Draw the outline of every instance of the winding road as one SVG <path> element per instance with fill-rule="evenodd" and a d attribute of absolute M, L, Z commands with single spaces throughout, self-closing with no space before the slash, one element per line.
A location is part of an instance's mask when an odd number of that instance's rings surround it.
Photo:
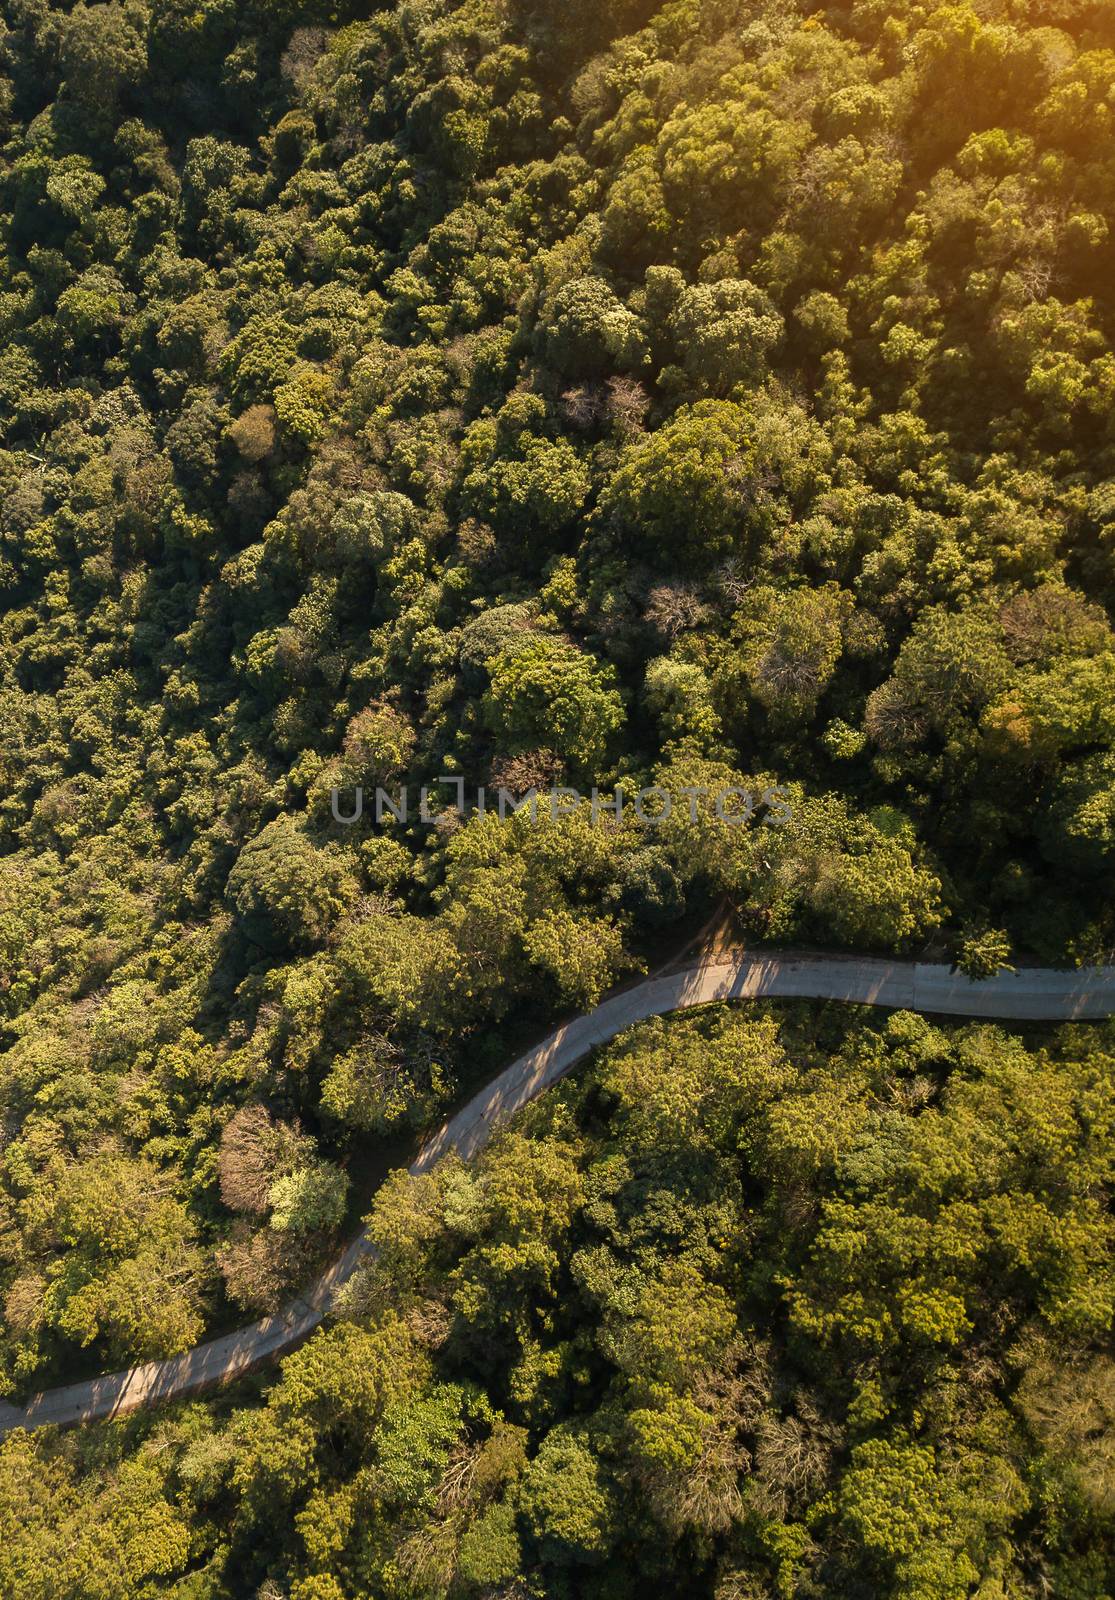
<path fill-rule="evenodd" d="M 954 1016 L 1018 1022 L 1096 1020 L 1115 1014 L 1115 966 L 1071 971 L 1031 968 L 974 983 L 943 965 L 791 952 L 721 953 L 622 990 L 586 1014 L 552 1032 L 481 1090 L 427 1142 L 409 1170 L 418 1175 L 453 1150 L 466 1159 L 485 1147 L 498 1126 L 564 1075 L 586 1054 L 645 1018 L 718 1001 L 766 998 L 806 998 L 862 1004 Z M 282 1311 L 175 1357 L 34 1395 L 23 1408 L 0 1402 L 0 1434 L 48 1425 L 69 1426 L 120 1415 L 163 1400 L 182 1397 L 232 1380 L 301 1343 L 332 1309 L 339 1291 L 373 1247 L 361 1235 L 310 1289 Z"/>

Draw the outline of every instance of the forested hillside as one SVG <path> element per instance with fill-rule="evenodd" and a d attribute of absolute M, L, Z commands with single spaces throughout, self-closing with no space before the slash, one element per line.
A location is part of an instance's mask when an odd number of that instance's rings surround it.
<path fill-rule="evenodd" d="M 712 1011 L 634 1030 L 577 1083 L 553 1091 L 471 1168 L 448 1162 L 418 1180 L 400 1173 L 378 1195 L 370 1226 L 382 1259 L 351 1286 L 347 1316 L 290 1359 L 261 1407 L 188 1406 L 62 1437 L 15 1435 L 0 1449 L 0 1592 L 17 1600 L 436 1600 L 635 1600 L 649 1593 L 712 1600 L 1000 1600 L 1025 1596 L 1101 1600 L 1108 1596 L 1115 1497 L 1115 1364 L 1103 1346 L 1111 1318 L 1110 1227 L 1099 1198 L 1112 1168 L 1113 1033 L 1069 1028 L 1040 1048 L 989 1027 L 939 1028 L 920 1018 L 802 1007 Z"/>
<path fill-rule="evenodd" d="M 745 0 L 431 0 L 376 13 L 276 3 L 4 0 L 0 362 L 0 1257 L 4 1390 L 190 1347 L 209 1326 L 277 1305 L 352 1218 L 377 1140 L 429 1124 L 465 1081 L 499 1066 L 512 1028 L 585 1006 L 727 895 L 750 938 L 909 952 L 933 941 L 978 973 L 1018 955 L 1089 962 L 1111 956 L 1115 818 L 1115 353 L 1112 349 L 1115 19 L 1103 0 L 987 0 L 976 8 Z M 334 823 L 330 791 L 434 783 L 443 773 L 520 794 L 534 786 L 784 784 L 793 816 L 779 826 L 724 828 L 703 804 L 664 823 L 454 816 L 400 823 Z M 499 1447 L 516 1459 L 529 1401 Z"/>

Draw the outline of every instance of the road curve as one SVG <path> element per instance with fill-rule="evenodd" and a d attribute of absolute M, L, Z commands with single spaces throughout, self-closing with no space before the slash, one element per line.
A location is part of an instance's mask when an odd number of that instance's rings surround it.
<path fill-rule="evenodd" d="M 561 1027 L 514 1062 L 482 1089 L 425 1144 L 409 1171 L 424 1173 L 451 1150 L 468 1159 L 485 1146 L 501 1123 L 566 1074 L 585 1054 L 647 1017 L 718 1001 L 763 998 L 811 998 L 955 1016 L 1020 1022 L 1096 1020 L 1115 1014 L 1115 966 L 1071 971 L 1031 968 L 973 983 L 946 966 L 880 959 L 786 952 L 720 954 L 620 991 L 590 1012 Z M 67 1426 L 121 1415 L 161 1400 L 186 1396 L 234 1379 L 297 1345 L 325 1318 L 341 1288 L 372 1248 L 364 1236 L 357 1239 L 311 1288 L 282 1311 L 176 1357 L 37 1394 L 22 1408 L 0 1402 L 0 1433 L 48 1425 Z"/>

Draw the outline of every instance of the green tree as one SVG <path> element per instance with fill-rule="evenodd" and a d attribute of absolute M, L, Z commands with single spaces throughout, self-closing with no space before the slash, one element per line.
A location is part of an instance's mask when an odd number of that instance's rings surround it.
<path fill-rule="evenodd" d="M 1002 929 L 983 929 L 969 932 L 961 943 L 957 958 L 957 968 L 968 977 L 977 981 L 993 977 L 1001 970 L 1014 971 L 1010 964 L 1011 946 L 1009 938 Z"/>
<path fill-rule="evenodd" d="M 590 1563 L 607 1553 L 613 1534 L 615 1511 L 599 1461 L 587 1444 L 572 1433 L 549 1434 L 530 1465 L 521 1490 L 521 1501 L 531 1534 L 546 1557 L 560 1565 Z"/>
<path fill-rule="evenodd" d="M 669 328 L 682 366 L 695 384 L 720 397 L 729 394 L 737 385 L 760 383 L 767 353 L 780 338 L 783 328 L 782 319 L 764 291 L 748 280 L 727 278 L 711 284 L 702 283 L 683 290 L 670 317 Z"/>
<path fill-rule="evenodd" d="M 84 109 L 107 119 L 114 111 L 118 97 L 125 88 L 139 82 L 147 69 L 147 48 L 142 25 L 143 15 L 139 9 L 116 3 L 88 5 L 80 1 L 71 11 L 57 18 L 58 51 L 66 92 L 81 104 Z"/>
<path fill-rule="evenodd" d="M 597 665 L 591 657 L 558 638 L 537 633 L 505 649 L 489 663 L 490 684 L 482 703 L 487 724 L 509 752 L 545 745 L 555 749 L 574 770 L 596 776 L 611 742 L 623 724 L 623 709 L 612 668 Z"/>
<path fill-rule="evenodd" d="M 897 949 L 922 937 L 941 922 L 941 883 L 931 870 L 918 862 L 912 827 L 896 813 L 879 810 L 871 818 L 855 816 L 834 795 L 810 800 L 802 795 L 791 802 L 792 817 L 782 825 L 751 830 L 745 837 L 741 879 L 748 900 L 748 913 L 770 937 L 829 937 L 859 947 Z"/>
<path fill-rule="evenodd" d="M 626 539 L 649 542 L 654 552 L 678 560 L 710 561 L 746 547 L 745 487 L 751 452 L 747 420 L 742 409 L 726 401 L 708 400 L 681 409 L 668 423 L 646 438 L 627 446 L 620 464 L 603 489 L 598 507 L 601 521 Z"/>
<path fill-rule="evenodd" d="M 620 928 L 604 918 L 579 917 L 565 911 L 543 915 L 532 922 L 525 934 L 525 949 L 530 960 L 552 979 L 562 1003 L 582 1009 L 591 1009 L 623 966 L 623 936 Z"/>
<path fill-rule="evenodd" d="M 604 280 L 595 277 L 573 279 L 560 288 L 544 311 L 543 347 L 547 360 L 559 371 L 571 377 L 601 378 L 611 372 L 626 370 L 639 364 L 642 342 L 638 320 L 620 301 Z"/>
<path fill-rule="evenodd" d="M 725 706 L 737 701 L 741 678 L 747 690 L 779 724 L 810 718 L 820 698 L 830 682 L 843 652 L 845 625 L 853 609 L 852 596 L 834 586 L 819 589 L 778 592 L 764 585 L 748 592 L 733 621 L 734 642 L 738 641 L 738 657 L 728 663 L 718 679 L 717 697 Z"/>
<path fill-rule="evenodd" d="M 249 936 L 263 943 L 303 948 L 320 942 L 354 896 L 355 884 L 340 855 L 330 845 L 319 849 L 290 816 L 283 815 L 270 823 L 243 848 L 228 878 L 227 895 L 242 919 Z"/>
<path fill-rule="evenodd" d="M 308 1165 L 298 1167 L 288 1174 L 277 1179 L 270 1190 L 271 1226 L 281 1232 L 301 1233 L 328 1230 L 337 1227 L 344 1217 L 348 1188 L 347 1176 L 331 1163 L 319 1159 Z"/>

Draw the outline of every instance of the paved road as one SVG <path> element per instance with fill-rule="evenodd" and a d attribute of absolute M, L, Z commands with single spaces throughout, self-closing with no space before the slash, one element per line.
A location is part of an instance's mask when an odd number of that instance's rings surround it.
<path fill-rule="evenodd" d="M 461 1109 L 425 1146 L 409 1170 L 423 1173 L 453 1149 L 467 1159 L 485 1146 L 498 1125 L 563 1076 L 591 1050 L 647 1017 L 717 1001 L 766 997 L 835 1000 L 946 1015 L 1016 1021 L 1095 1020 L 1115 1013 L 1115 966 L 1077 970 L 1025 969 L 976 984 L 940 965 L 852 957 L 775 953 L 721 955 L 623 990 L 593 1010 L 557 1030 L 519 1058 Z M 37 1394 L 22 1409 L 0 1402 L 0 1434 L 49 1424 L 68 1425 L 120 1415 L 163 1399 L 188 1395 L 234 1379 L 297 1345 L 322 1321 L 342 1286 L 370 1251 L 367 1239 L 359 1237 L 310 1289 L 281 1312 L 176 1357 Z"/>

